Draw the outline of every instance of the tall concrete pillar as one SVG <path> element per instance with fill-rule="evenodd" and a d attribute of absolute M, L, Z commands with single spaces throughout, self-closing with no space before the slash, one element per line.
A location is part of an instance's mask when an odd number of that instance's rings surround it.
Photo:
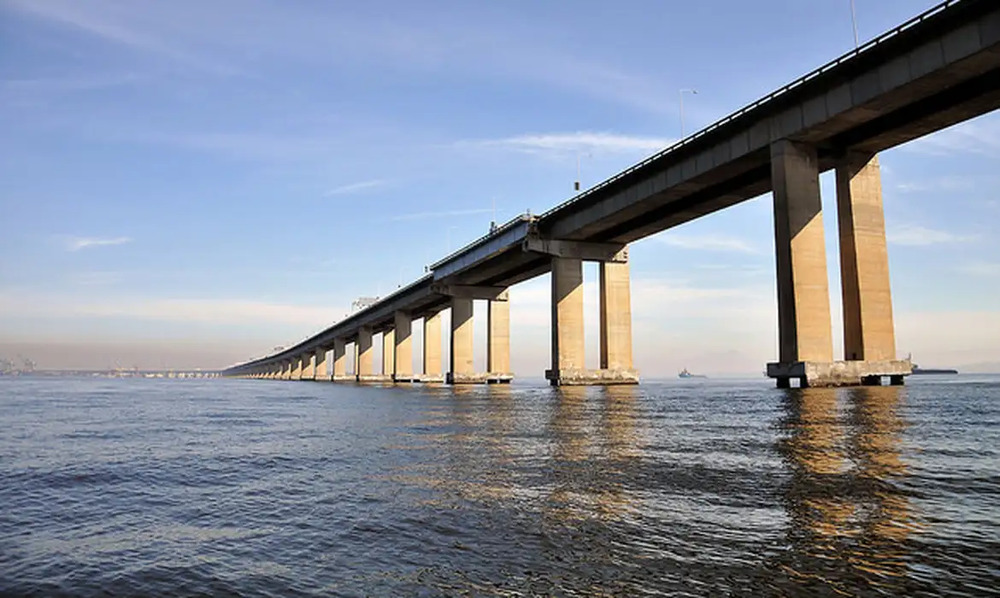
<path fill-rule="evenodd" d="M 599 266 L 600 318 L 600 368 L 614 370 L 633 370 L 632 350 L 632 320 L 630 302 L 630 276 L 628 263 L 601 262 Z"/>
<path fill-rule="evenodd" d="M 451 383 L 461 382 L 465 378 L 474 375 L 473 350 L 474 346 L 473 329 L 473 299 L 469 298 L 451 297 L 451 326 L 450 369 L 447 380 Z"/>
<path fill-rule="evenodd" d="M 370 328 L 364 326 L 359 328 L 356 346 L 356 376 L 359 381 L 365 378 L 370 378 L 373 374 L 373 361 L 372 332 Z"/>
<path fill-rule="evenodd" d="M 413 380 L 412 332 L 412 319 L 409 313 L 398 311 L 394 314 L 395 334 L 394 361 L 393 370 L 394 380 L 398 382 L 408 382 Z"/>
<path fill-rule="evenodd" d="M 432 314 L 426 314 L 423 319 L 423 336 L 422 379 L 426 381 L 440 381 L 443 374 L 442 367 L 442 334 L 441 315 L 439 311 Z"/>
<path fill-rule="evenodd" d="M 816 148 L 787 140 L 772 143 L 771 150 L 777 272 L 779 331 L 779 363 L 786 364 L 801 362 L 833 362 L 833 355 L 829 293 Z"/>
<path fill-rule="evenodd" d="M 585 356 L 582 259 L 553 257 L 551 263 L 551 370 L 545 374 L 554 385 L 559 384 L 562 378 L 573 375 L 585 369 Z"/>
<path fill-rule="evenodd" d="M 303 361 L 301 356 L 297 356 L 292 358 L 290 379 L 295 380 L 301 380 Z"/>
<path fill-rule="evenodd" d="M 282 379 L 285 380 L 291 380 L 293 372 L 294 366 L 292 361 L 286 361 L 283 366 L 283 370 Z"/>
<path fill-rule="evenodd" d="M 878 157 L 870 154 L 849 153 L 836 164 L 838 222 L 844 327 L 844 360 L 894 360 L 896 353 L 880 173 Z"/>
<path fill-rule="evenodd" d="M 509 300 L 500 301 L 488 300 L 487 327 L 487 361 L 486 368 L 488 373 L 492 374 L 503 373 L 510 373 L 510 325 Z"/>
<path fill-rule="evenodd" d="M 347 360 L 346 347 L 346 340 L 341 338 L 334 339 L 333 356 L 333 363 L 332 380 L 336 381 L 346 379 L 346 364 Z"/>
<path fill-rule="evenodd" d="M 383 376 L 393 376 L 395 363 L 395 329 L 388 329 L 383 332 L 382 337 L 382 368 L 381 372 Z"/>
<path fill-rule="evenodd" d="M 299 380 L 313 380 L 315 377 L 315 371 L 313 361 L 313 354 L 308 353 L 301 356 L 302 370 Z"/>
<path fill-rule="evenodd" d="M 328 379 L 327 366 L 327 353 L 328 349 L 326 347 L 322 347 L 316 350 L 314 358 L 314 380 L 321 380 Z"/>

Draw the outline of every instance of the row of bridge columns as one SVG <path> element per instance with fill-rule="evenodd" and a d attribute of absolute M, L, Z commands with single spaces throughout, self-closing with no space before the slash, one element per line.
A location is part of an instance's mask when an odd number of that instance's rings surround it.
<path fill-rule="evenodd" d="M 779 362 L 768 364 L 767 375 L 776 379 L 779 387 L 788 387 L 796 378 L 801 386 L 878 384 L 887 376 L 892 384 L 900 384 L 912 368 L 909 360 L 896 360 L 896 352 L 879 162 L 876 155 L 848 151 L 836 160 L 837 219 L 839 239 L 844 341 L 844 360 L 834 360 L 826 254 L 819 181 L 819 160 L 816 147 L 784 139 L 771 146 L 771 160 L 774 210 L 779 329 Z"/>
<path fill-rule="evenodd" d="M 819 181 L 820 166 L 817 149 L 805 143 L 784 139 L 771 145 L 771 174 L 773 190 L 779 335 L 779 361 L 767 364 L 767 375 L 776 379 L 779 387 L 789 387 L 794 379 L 802 386 L 879 384 L 884 376 L 897 385 L 913 369 L 908 360 L 896 360 L 894 331 L 879 164 L 876 155 L 847 151 L 835 161 L 844 339 L 844 359 L 834 360 L 825 241 Z M 628 250 L 623 245 L 531 238 L 525 241 L 525 250 L 547 255 L 551 262 L 551 365 L 544 375 L 554 385 L 633 384 L 639 380 L 633 365 Z M 442 373 L 440 312 L 424 314 L 423 373 L 412 373 L 411 315 L 398 311 L 392 326 L 383 330 L 381 375 L 373 372 L 372 328 L 361 327 L 354 340 L 356 375 L 348 378 L 345 368 L 345 339 L 337 339 L 333 347 L 333 380 L 384 381 L 444 381 L 455 384 L 510 381 L 510 319 L 506 288 L 441 286 L 435 290 L 450 297 L 451 321 L 448 375 Z M 600 317 L 599 369 L 587 369 L 584 336 L 583 261 L 599 261 Z M 327 347 L 305 356 L 267 367 L 254 376 L 293 379 L 325 379 Z M 476 372 L 473 365 L 473 298 L 488 299 L 487 372 Z"/>

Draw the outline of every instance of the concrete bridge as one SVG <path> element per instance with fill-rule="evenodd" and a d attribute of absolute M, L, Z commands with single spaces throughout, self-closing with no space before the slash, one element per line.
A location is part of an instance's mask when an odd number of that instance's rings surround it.
<path fill-rule="evenodd" d="M 551 272 L 551 366 L 545 376 L 555 385 L 637 383 L 639 374 L 633 370 L 628 243 L 772 191 L 773 195 L 778 294 L 779 360 L 766 367 L 779 386 L 879 384 L 884 376 L 897 385 L 911 372 L 910 362 L 896 357 L 878 152 L 994 110 L 1000 105 L 1000 4 L 994 0 L 950 0 L 540 215 L 518 217 L 430 266 L 430 273 L 289 349 L 227 369 L 223 375 L 261 378 L 464 383 L 510 381 L 508 286 Z M 843 360 L 834 359 L 819 173 L 835 168 L 845 339 Z M 585 369 L 582 261 L 600 262 L 600 370 Z M 486 373 L 473 369 L 473 300 L 488 301 Z M 411 331 L 415 321 L 423 322 L 423 372 L 413 373 Z M 450 352 L 446 377 L 442 363 L 440 311 L 451 309 Z M 383 333 L 383 362 L 380 375 L 373 371 L 372 336 Z M 347 346 L 354 347 L 356 376 L 346 376 Z"/>

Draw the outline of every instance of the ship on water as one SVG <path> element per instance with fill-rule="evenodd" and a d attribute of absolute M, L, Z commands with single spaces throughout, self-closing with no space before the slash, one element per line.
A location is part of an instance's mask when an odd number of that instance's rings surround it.
<path fill-rule="evenodd" d="M 702 375 L 694 374 L 690 372 L 687 368 L 683 368 L 681 372 L 677 376 L 682 379 L 695 378 L 705 378 L 708 376 Z"/>
<path fill-rule="evenodd" d="M 911 375 L 957 375 L 958 373 L 957 369 L 939 368 L 921 368 L 916 364 L 912 362 L 912 356 L 908 354 L 908 360 L 910 360 L 912 365 Z"/>

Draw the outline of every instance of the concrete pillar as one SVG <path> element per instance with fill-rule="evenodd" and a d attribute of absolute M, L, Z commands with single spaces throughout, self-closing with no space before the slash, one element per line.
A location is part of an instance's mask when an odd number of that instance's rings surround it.
<path fill-rule="evenodd" d="M 473 299 L 467 298 L 451 297 L 451 340 L 449 381 L 454 382 L 465 376 L 470 376 L 474 374 L 473 354 L 474 343 L 473 332 Z"/>
<path fill-rule="evenodd" d="M 359 381 L 364 377 L 369 377 L 373 375 L 373 361 L 372 332 L 370 328 L 366 327 L 360 327 L 358 333 L 358 337 L 356 345 L 356 375 Z"/>
<path fill-rule="evenodd" d="M 394 314 L 395 334 L 394 361 L 393 369 L 394 381 L 412 381 L 413 375 L 412 336 L 412 319 L 409 313 L 398 311 Z"/>
<path fill-rule="evenodd" d="M 880 173 L 878 157 L 869 154 L 850 153 L 836 163 L 837 203 L 843 310 L 845 360 L 894 360 L 896 353 Z"/>
<path fill-rule="evenodd" d="M 313 360 L 313 354 L 307 353 L 300 358 L 303 365 L 300 380 L 313 380 L 315 377 L 315 372 Z"/>
<path fill-rule="evenodd" d="M 292 378 L 293 368 L 294 367 L 292 361 L 288 361 L 283 364 L 282 380 L 289 380 Z"/>
<path fill-rule="evenodd" d="M 585 366 L 583 287 L 582 260 L 573 258 L 552 257 L 551 266 L 551 339 L 551 369 L 547 376 L 554 384 L 558 384 L 560 378 L 571 372 L 584 370 Z"/>
<path fill-rule="evenodd" d="M 422 372 L 425 379 L 433 379 L 442 377 L 442 331 L 440 311 L 423 316 L 423 345 Z"/>
<path fill-rule="evenodd" d="M 297 356 L 292 358 L 290 379 L 295 380 L 301 380 L 303 361 L 301 356 Z"/>
<path fill-rule="evenodd" d="M 334 339 L 333 356 L 333 366 L 332 379 L 336 381 L 346 378 L 346 339 Z"/>
<path fill-rule="evenodd" d="M 818 170 L 818 161 L 815 148 L 787 140 L 772 143 L 771 150 L 777 272 L 779 331 L 779 363 L 786 364 L 801 362 L 833 362 L 830 305 Z"/>
<path fill-rule="evenodd" d="M 327 352 L 328 350 L 325 346 L 316 350 L 314 358 L 314 380 L 322 380 L 328 378 L 327 367 Z"/>
<path fill-rule="evenodd" d="M 489 300 L 488 304 L 487 325 L 487 362 L 486 366 L 487 372 L 492 374 L 501 373 L 510 373 L 510 326 L 509 301 L 499 301 Z"/>
<path fill-rule="evenodd" d="M 395 329 L 388 329 L 383 332 L 382 337 L 382 368 L 381 372 L 383 376 L 393 376 L 394 372 L 395 358 Z"/>
<path fill-rule="evenodd" d="M 601 262 L 599 266 L 600 318 L 600 369 L 629 370 L 633 369 L 632 348 L 632 322 L 630 302 L 630 276 L 628 263 L 619 263 Z"/>

